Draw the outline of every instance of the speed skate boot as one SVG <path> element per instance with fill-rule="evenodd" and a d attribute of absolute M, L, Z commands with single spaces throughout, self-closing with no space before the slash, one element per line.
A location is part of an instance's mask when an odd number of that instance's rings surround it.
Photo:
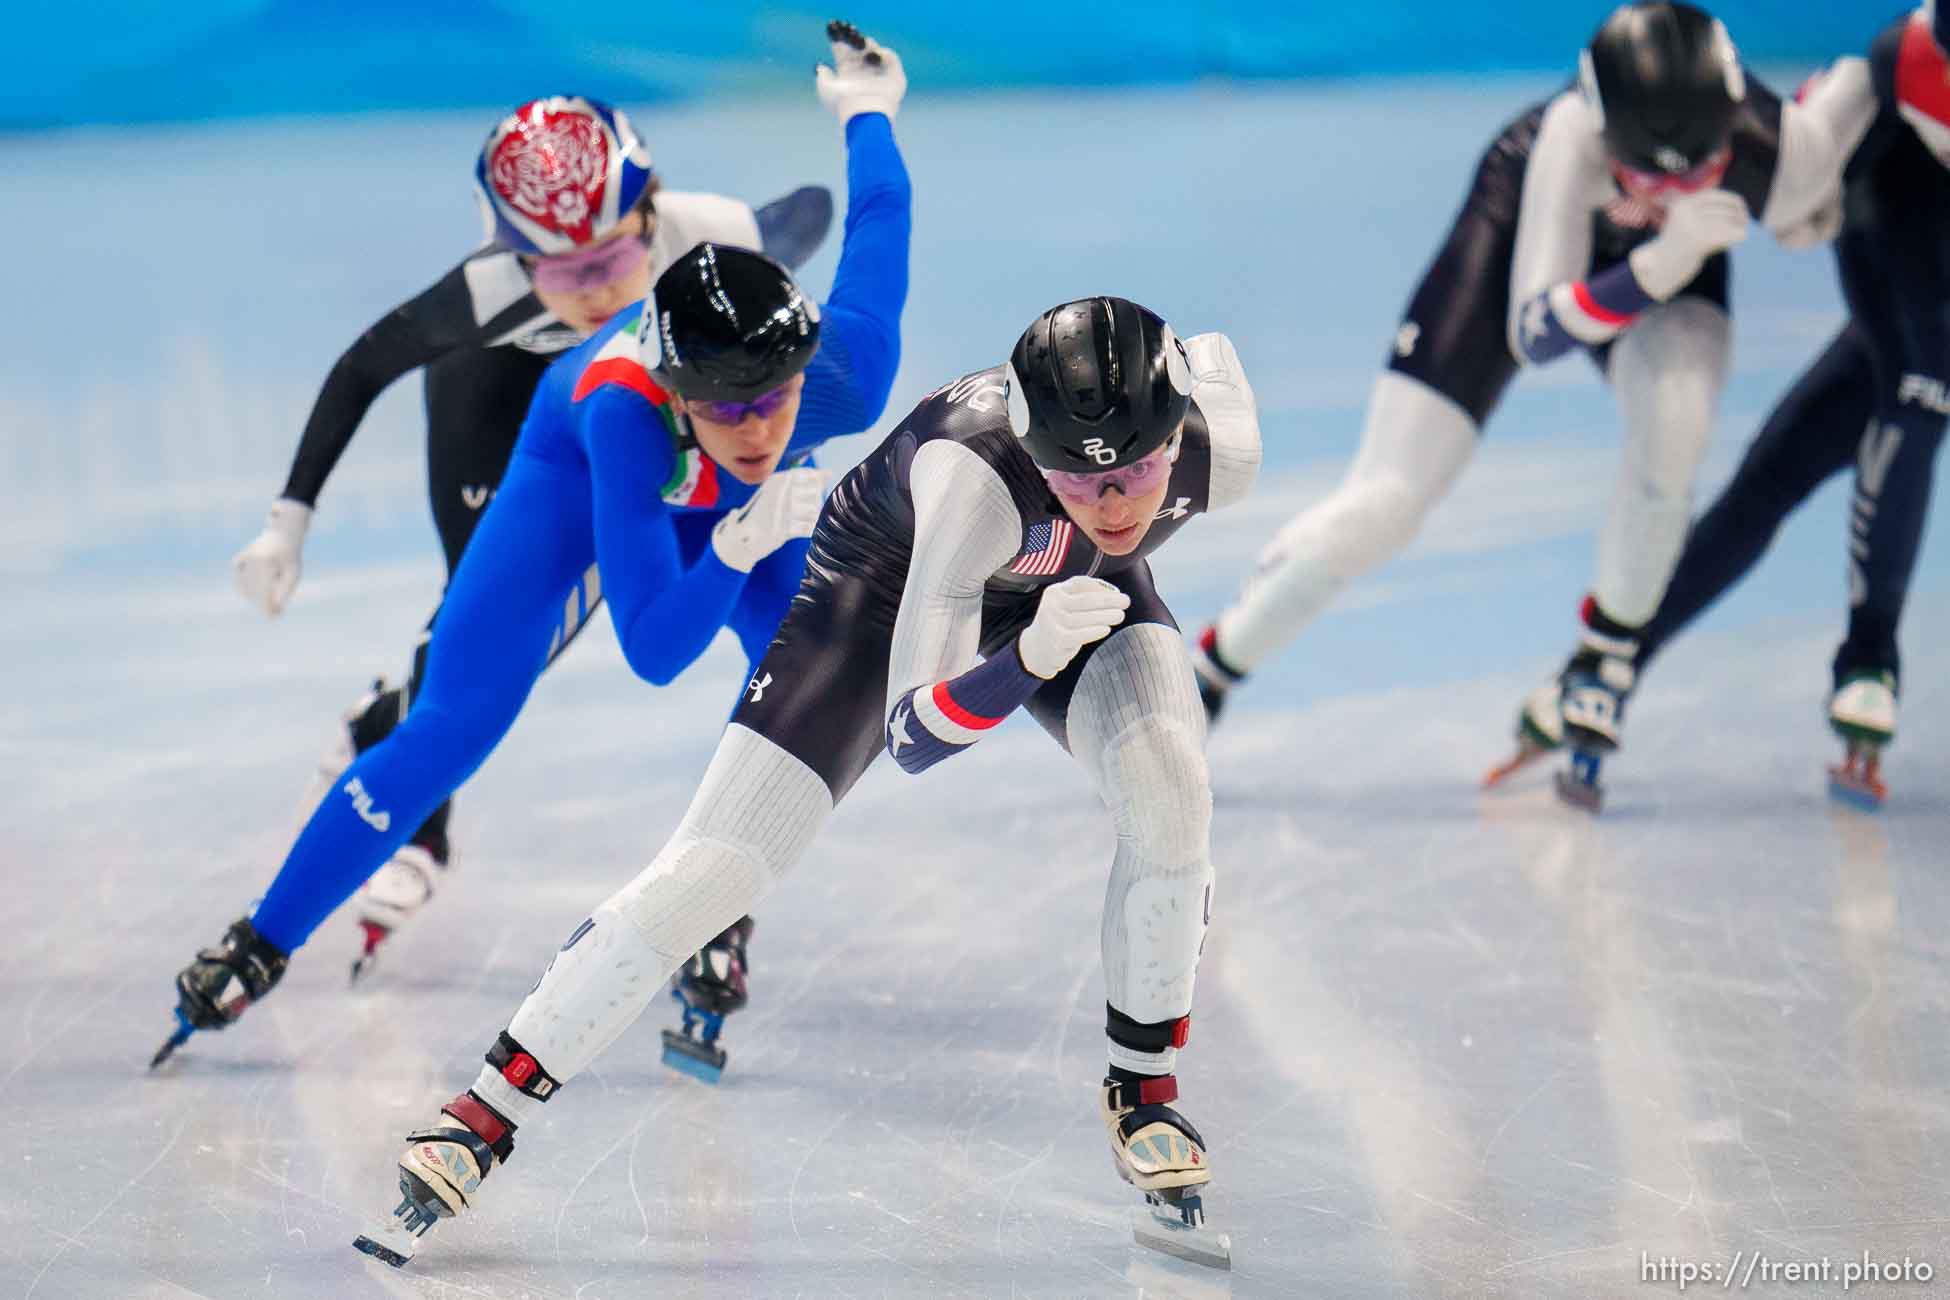
<path fill-rule="evenodd" d="M 218 947 L 202 949 L 193 962 L 178 973 L 175 983 L 178 995 L 177 1028 L 153 1056 L 150 1068 L 159 1066 L 197 1030 L 221 1030 L 238 1019 L 249 1005 L 267 995 L 283 975 L 289 957 L 259 936 L 247 916 L 231 924 Z"/>
<path fill-rule="evenodd" d="M 1635 683 L 1635 662 L 1639 646 L 1633 631 L 1614 622 L 1587 601 L 1586 626 L 1579 643 L 1559 678 L 1564 740 L 1572 752 L 1569 770 L 1558 774 L 1556 784 L 1559 795 L 1570 805 L 1596 813 L 1603 803 L 1598 771 L 1602 760 L 1620 745 L 1624 706 Z"/>
<path fill-rule="evenodd" d="M 1198 638 L 1192 657 L 1198 689 L 1206 714 L 1208 728 L 1216 725 L 1229 690 L 1244 680 L 1244 674 L 1233 669 L 1220 658 L 1216 645 L 1216 625 L 1205 628 Z"/>
<path fill-rule="evenodd" d="M 355 983 L 374 966 L 380 945 L 430 901 L 448 866 L 449 846 L 445 832 L 430 821 L 363 885 L 355 897 L 355 915 L 363 933 L 363 950 L 351 965 L 351 980 Z"/>
<path fill-rule="evenodd" d="M 1175 1075 L 1146 1076 L 1117 1071 L 1105 1079 L 1100 1094 L 1100 1115 L 1106 1127 L 1117 1174 L 1144 1194 L 1148 1209 L 1133 1212 L 1133 1238 L 1138 1244 L 1197 1263 L 1221 1269 L 1230 1269 L 1230 1240 L 1206 1226 L 1202 1192 L 1212 1178 L 1204 1141 L 1192 1124 L 1169 1105 L 1179 1097 Z"/>
<path fill-rule="evenodd" d="M 1830 725 L 1846 746 L 1844 762 L 1828 769 L 1830 795 L 1852 806 L 1871 812 L 1880 808 L 1887 792 L 1879 768 L 1881 751 L 1893 741 L 1897 722 L 1898 686 L 1895 672 L 1884 669 L 1860 669 L 1844 673 L 1831 697 L 1828 712 Z"/>
<path fill-rule="evenodd" d="M 671 994 L 682 1010 L 682 1031 L 663 1030 L 663 1064 L 708 1083 L 719 1083 L 728 1056 L 717 1043 L 725 1017 L 747 1005 L 748 945 L 755 923 L 748 915 L 733 924 L 680 967 L 673 980 Z"/>
<path fill-rule="evenodd" d="M 489 1172 L 510 1157 L 516 1128 L 470 1089 L 444 1105 L 434 1126 L 410 1134 L 397 1168 L 402 1198 L 385 1227 L 355 1237 L 353 1247 L 398 1269 L 411 1260 L 423 1236 L 439 1219 L 455 1217 L 470 1207 Z"/>

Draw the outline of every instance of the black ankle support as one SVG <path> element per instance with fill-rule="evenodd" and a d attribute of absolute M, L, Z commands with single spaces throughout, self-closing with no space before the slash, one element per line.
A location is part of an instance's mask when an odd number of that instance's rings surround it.
<path fill-rule="evenodd" d="M 1188 1039 L 1190 1015 L 1171 1020 L 1149 1023 L 1138 1022 L 1124 1015 L 1107 1002 L 1106 1033 L 1112 1042 L 1131 1051 L 1155 1055 L 1173 1047 L 1183 1047 Z"/>
<path fill-rule="evenodd" d="M 536 1059 L 504 1030 L 485 1057 L 486 1063 L 495 1068 L 510 1085 L 523 1094 L 546 1103 L 559 1089 L 560 1083 L 547 1073 Z"/>

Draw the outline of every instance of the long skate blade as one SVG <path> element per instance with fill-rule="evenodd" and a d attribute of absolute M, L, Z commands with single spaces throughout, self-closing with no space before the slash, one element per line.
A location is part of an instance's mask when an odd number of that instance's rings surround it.
<path fill-rule="evenodd" d="M 1595 783 L 1587 783 L 1579 780 L 1566 771 L 1555 774 L 1555 788 L 1560 799 L 1569 806 L 1594 815 L 1602 811 L 1603 789 Z"/>
<path fill-rule="evenodd" d="M 664 1030 L 662 1062 L 668 1067 L 709 1084 L 720 1084 L 727 1057 L 723 1049 L 701 1043 L 676 1031 Z"/>
<path fill-rule="evenodd" d="M 368 974 L 376 965 L 380 947 L 391 931 L 387 928 L 373 921 L 360 921 L 363 934 L 363 950 L 351 965 L 350 981 L 355 987 L 364 975 Z"/>
<path fill-rule="evenodd" d="M 178 1026 L 152 1057 L 149 1067 L 152 1071 L 160 1066 L 180 1047 L 190 1038 L 196 1030 L 179 1009 L 176 1013 Z"/>
<path fill-rule="evenodd" d="M 1880 781 L 1870 781 L 1842 766 L 1828 768 L 1828 793 L 1836 801 L 1862 812 L 1875 813 L 1881 810 L 1887 790 Z"/>
<path fill-rule="evenodd" d="M 397 1269 L 405 1266 L 413 1257 L 410 1244 L 404 1249 L 399 1249 L 378 1238 L 361 1233 L 352 1243 L 354 1248 Z M 400 1234 L 406 1237 L 408 1242 L 412 1241 L 410 1234 Z"/>
<path fill-rule="evenodd" d="M 1130 1212 L 1133 1239 L 1136 1244 L 1195 1264 L 1224 1271 L 1231 1270 L 1231 1248 L 1229 1235 L 1214 1231 L 1207 1223 L 1194 1228 L 1186 1225 L 1179 1210 L 1169 1205 L 1133 1208 Z"/>
<path fill-rule="evenodd" d="M 1508 759 L 1490 768 L 1482 779 L 1481 788 L 1485 790 L 1494 789 L 1512 775 L 1554 752 L 1552 748 L 1538 745 L 1526 738 L 1521 738 L 1516 753 Z"/>

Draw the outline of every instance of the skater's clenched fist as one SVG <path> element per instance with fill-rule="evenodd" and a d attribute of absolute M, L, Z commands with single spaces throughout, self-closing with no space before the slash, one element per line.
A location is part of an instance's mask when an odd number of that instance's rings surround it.
<path fill-rule="evenodd" d="M 1131 598 L 1106 580 L 1078 575 L 1044 589 L 1033 621 L 1018 637 L 1018 653 L 1025 669 L 1035 676 L 1049 681 L 1063 671 L 1084 646 L 1106 637 L 1122 620 Z"/>
<path fill-rule="evenodd" d="M 1711 189 L 1675 198 L 1668 203 L 1659 235 L 1631 252 L 1629 259 L 1634 278 L 1646 294 L 1661 302 L 1669 300 L 1699 273 L 1706 259 L 1745 239 L 1751 219 L 1745 200 L 1729 190 Z"/>

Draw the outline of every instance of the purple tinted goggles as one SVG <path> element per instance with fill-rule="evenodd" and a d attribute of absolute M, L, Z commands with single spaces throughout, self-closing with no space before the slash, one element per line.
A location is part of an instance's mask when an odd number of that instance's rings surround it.
<path fill-rule="evenodd" d="M 1147 455 L 1124 466 L 1100 472 L 1084 473 L 1043 469 L 1044 476 L 1057 496 L 1084 502 L 1093 502 L 1114 486 L 1126 497 L 1140 496 L 1153 490 L 1168 480 L 1176 438 Z"/>
<path fill-rule="evenodd" d="M 767 392 L 748 402 L 721 400 L 687 400 L 687 405 L 692 413 L 714 424 L 735 425 L 743 422 L 748 414 L 768 419 L 783 407 L 791 395 L 791 389 L 789 384 Z"/>
<path fill-rule="evenodd" d="M 596 289 L 620 280 L 646 265 L 646 244 L 641 238 L 619 237 L 610 239 L 576 252 L 533 259 L 530 268 L 533 282 L 537 288 L 547 292 L 568 294 Z"/>

